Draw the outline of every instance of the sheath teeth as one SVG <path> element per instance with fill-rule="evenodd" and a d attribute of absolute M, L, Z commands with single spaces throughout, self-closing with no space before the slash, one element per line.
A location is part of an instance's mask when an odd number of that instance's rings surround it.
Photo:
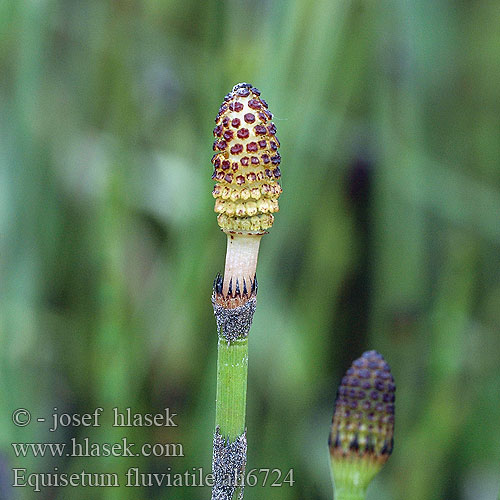
<path fill-rule="evenodd" d="M 212 193 L 215 199 L 215 211 L 218 215 L 218 223 L 224 230 L 253 233 L 263 233 L 272 226 L 274 220 L 273 213 L 279 211 L 278 198 L 282 191 L 279 181 L 281 176 L 279 165 L 281 160 L 278 150 L 280 143 L 276 136 L 276 126 L 271 122 L 272 116 L 265 100 L 260 97 L 260 91 L 249 84 L 243 83 L 235 86 L 232 91 L 226 96 L 217 116 L 214 131 L 215 140 L 213 146 L 215 153 L 212 159 L 214 170 L 212 177 L 217 181 Z"/>

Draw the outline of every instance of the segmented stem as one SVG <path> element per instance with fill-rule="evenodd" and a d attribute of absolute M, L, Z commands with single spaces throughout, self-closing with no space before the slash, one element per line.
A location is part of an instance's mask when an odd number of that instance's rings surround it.
<path fill-rule="evenodd" d="M 256 270 L 260 239 L 273 224 L 274 218 L 273 214 L 279 210 L 278 199 L 282 191 L 279 181 L 281 174 L 279 166 L 281 158 L 278 152 L 279 142 L 266 101 L 260 97 L 260 90 L 247 83 L 239 83 L 225 97 L 216 119 L 214 150 L 212 161 L 214 168 L 212 177 L 216 182 L 212 193 L 216 201 L 214 209 L 218 216 L 218 223 L 227 235 L 227 249 L 224 275 L 215 278 L 212 300 L 217 327 L 218 339 L 217 391 L 216 400 L 216 427 L 214 435 L 213 469 L 214 481 L 211 500 L 230 500 L 243 498 L 243 481 L 246 463 L 247 447 L 245 422 L 248 362 L 248 336 L 256 306 L 257 285 Z M 228 482 L 228 476 L 238 480 Z"/>

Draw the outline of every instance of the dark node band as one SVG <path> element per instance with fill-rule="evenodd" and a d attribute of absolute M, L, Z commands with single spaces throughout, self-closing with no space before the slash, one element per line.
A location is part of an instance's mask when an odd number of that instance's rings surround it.
<path fill-rule="evenodd" d="M 237 437 L 235 441 L 231 442 L 221 435 L 219 427 L 217 427 L 214 434 L 213 447 L 213 458 L 212 469 L 214 477 L 214 485 L 212 493 L 212 500 L 233 500 L 233 496 L 237 488 L 240 487 L 239 500 L 243 499 L 244 477 L 246 463 L 247 447 L 246 432 Z"/>

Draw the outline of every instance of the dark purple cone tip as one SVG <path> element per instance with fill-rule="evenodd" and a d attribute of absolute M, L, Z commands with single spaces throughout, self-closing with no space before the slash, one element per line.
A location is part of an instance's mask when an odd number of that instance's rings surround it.
<path fill-rule="evenodd" d="M 331 456 L 335 458 L 368 458 L 383 464 L 389 457 L 393 448 L 394 417 L 395 405 L 395 385 L 389 366 L 385 361 L 382 355 L 373 350 L 364 353 L 361 357 L 354 361 L 352 365 L 347 371 L 338 390 L 329 442 Z"/>

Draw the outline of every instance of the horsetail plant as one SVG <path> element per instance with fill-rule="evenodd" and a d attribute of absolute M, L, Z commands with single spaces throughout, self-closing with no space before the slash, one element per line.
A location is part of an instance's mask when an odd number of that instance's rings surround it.
<path fill-rule="evenodd" d="M 248 362 L 248 336 L 256 306 L 257 286 L 256 270 L 260 240 L 274 222 L 273 213 L 279 211 L 278 198 L 281 193 L 279 142 L 266 101 L 260 97 L 260 90 L 247 83 L 241 83 L 234 86 L 231 92 L 225 96 L 216 118 L 213 164 L 214 170 L 212 178 L 217 182 L 213 191 L 218 223 L 227 236 L 227 246 L 224 276 L 219 275 L 215 278 L 212 299 L 218 335 L 217 393 L 216 398 L 216 418 L 213 445 L 213 465 L 214 485 L 211 500 L 230 500 L 243 497 L 243 487 L 247 446 L 245 421 Z"/>
<path fill-rule="evenodd" d="M 375 351 L 367 351 L 359 359 L 355 360 L 344 376 L 338 390 L 329 441 L 331 467 L 334 483 L 334 500 L 365 500 L 367 487 L 388 459 L 393 449 L 394 415 L 395 403 L 395 385 L 389 366 L 381 355 Z"/>

